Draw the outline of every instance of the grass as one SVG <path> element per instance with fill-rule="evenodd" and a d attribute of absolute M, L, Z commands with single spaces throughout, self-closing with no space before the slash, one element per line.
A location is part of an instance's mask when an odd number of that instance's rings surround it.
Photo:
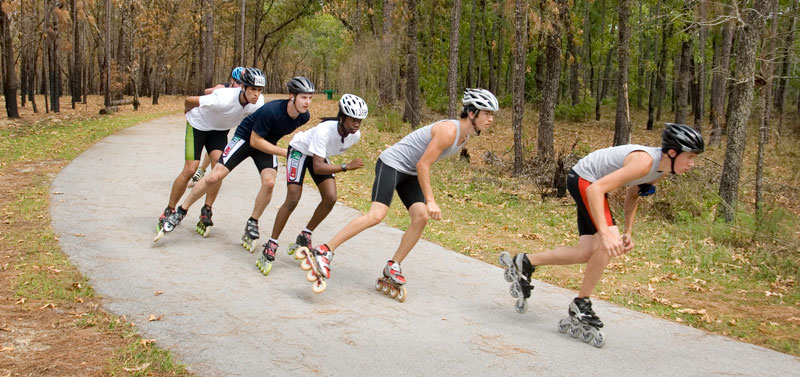
<path fill-rule="evenodd" d="M 0 158 L 0 173 L 9 189 L 0 208 L 0 213 L 5 219 L 0 236 L 0 250 L 10 251 L 8 268 L 13 270 L 10 284 L 19 304 L 36 302 L 37 307 L 43 303 L 54 308 L 72 308 L 76 303 L 99 302 L 93 289 L 60 249 L 57 238 L 50 227 L 49 203 L 50 185 L 57 172 L 70 161 L 99 140 L 120 130 L 151 119 L 179 112 L 181 99 L 162 98 L 163 107 L 137 112 L 124 112 L 112 116 L 98 117 L 93 116 L 75 121 L 61 121 L 57 118 L 15 125 L 0 129 L 0 147 L 4 152 Z M 184 366 L 173 360 L 169 352 L 161 349 L 136 334 L 136 329 L 125 319 L 108 314 L 96 306 L 70 315 L 71 329 L 95 328 L 113 341 L 122 337 L 124 345 L 107 360 L 104 373 L 110 375 L 188 375 Z"/>

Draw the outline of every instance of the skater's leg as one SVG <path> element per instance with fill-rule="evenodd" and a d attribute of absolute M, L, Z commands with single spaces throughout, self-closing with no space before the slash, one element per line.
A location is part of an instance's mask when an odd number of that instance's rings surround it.
<path fill-rule="evenodd" d="M 566 265 L 587 263 L 595 252 L 598 250 L 594 235 L 581 235 L 577 246 L 563 246 L 543 252 L 534 254 L 528 254 L 529 261 L 533 266 L 556 265 Z"/>
<path fill-rule="evenodd" d="M 174 208 L 185 192 L 189 181 L 192 177 L 200 162 L 196 160 L 186 160 L 181 172 L 174 181 L 172 186 L 169 201 L 169 207 Z"/>
<path fill-rule="evenodd" d="M 261 180 L 261 187 L 257 195 L 251 217 L 255 219 L 259 219 L 269 203 L 271 199 L 277 173 L 277 169 L 269 168 L 265 168 L 260 172 Z"/>
<path fill-rule="evenodd" d="M 385 204 L 373 201 L 368 212 L 354 219 L 338 232 L 330 241 L 326 243 L 329 249 L 333 252 L 340 245 L 364 230 L 378 224 L 384 219 L 388 212 L 389 207 Z"/>
<path fill-rule="evenodd" d="M 301 197 L 303 188 L 301 184 L 287 184 L 287 193 L 285 201 L 281 206 L 276 216 L 273 227 L 271 238 L 278 239 L 289 217 L 296 207 Z"/>
<path fill-rule="evenodd" d="M 428 212 L 425 203 L 420 202 L 416 202 L 409 207 L 409 214 L 411 218 L 411 223 L 401 239 L 401 241 L 392 260 L 400 264 L 418 241 L 426 225 L 429 218 Z"/>
<path fill-rule="evenodd" d="M 222 185 L 218 183 L 217 185 L 210 186 L 206 194 L 205 200 L 205 204 L 212 207 Z M 208 160 L 208 163 L 211 164 L 211 161 L 217 161 L 222 153 L 220 150 L 212 150 L 210 154 L 210 160 Z M 218 164 L 213 163 L 214 167 Z"/>
<path fill-rule="evenodd" d="M 321 197 L 321 201 L 317 206 L 313 215 L 306 228 L 313 231 L 325 219 L 332 209 L 335 204 L 337 196 L 335 179 L 331 178 L 321 181 L 318 185 Z"/>
<path fill-rule="evenodd" d="M 231 172 L 223 164 L 216 164 L 211 173 L 198 182 L 181 205 L 183 208 L 188 210 L 190 206 L 208 192 L 212 187 L 217 186 L 216 190 L 219 190 L 219 186 L 224 178 Z"/>
<path fill-rule="evenodd" d="M 611 258 L 609 254 L 605 252 L 599 251 L 599 247 L 596 252 L 593 253 L 587 264 L 582 285 L 579 293 L 579 297 L 590 297 L 597 283 L 600 279 Z M 619 237 L 619 231 L 617 226 L 613 226 L 609 228 L 615 237 Z"/>
<path fill-rule="evenodd" d="M 213 163 L 219 159 L 219 155 L 221 155 L 221 151 L 216 151 L 217 153 L 216 158 L 213 154 L 215 151 L 212 151 L 210 155 L 207 151 L 203 158 L 200 167 L 205 170 L 208 170 L 209 165 L 213 165 Z"/>

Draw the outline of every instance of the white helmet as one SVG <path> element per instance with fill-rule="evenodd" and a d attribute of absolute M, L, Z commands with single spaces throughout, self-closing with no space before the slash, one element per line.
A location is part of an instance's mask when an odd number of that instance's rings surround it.
<path fill-rule="evenodd" d="M 349 94 L 344 94 L 341 98 L 339 102 L 339 108 L 342 113 L 352 118 L 361 120 L 365 118 L 368 114 L 368 108 L 366 102 L 361 98 L 355 95 Z"/>
<path fill-rule="evenodd" d="M 494 111 L 498 111 L 498 101 L 494 95 L 490 91 L 478 88 L 472 89 L 469 88 L 465 90 L 462 100 L 462 104 L 465 106 L 472 105 L 479 110 Z"/>

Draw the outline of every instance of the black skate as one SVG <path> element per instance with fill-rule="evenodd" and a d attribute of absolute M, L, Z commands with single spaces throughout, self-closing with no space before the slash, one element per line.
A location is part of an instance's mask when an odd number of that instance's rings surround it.
<path fill-rule="evenodd" d="M 245 232 L 242 238 L 242 246 L 246 249 L 251 253 L 255 251 L 255 241 L 260 237 L 259 233 L 258 224 L 257 220 L 248 219 L 245 230 Z"/>
<path fill-rule="evenodd" d="M 211 219 L 212 215 L 212 211 L 210 206 L 204 205 L 201 211 L 200 219 L 196 226 L 196 231 L 204 237 L 208 237 L 209 233 L 210 233 L 210 229 L 213 225 L 213 221 Z"/>
<path fill-rule="evenodd" d="M 515 309 L 521 314 L 525 313 L 527 309 L 527 299 L 529 298 L 534 287 L 531 283 L 531 274 L 535 271 L 535 267 L 530 264 L 526 254 L 517 254 L 512 258 L 508 252 L 504 250 L 499 257 L 499 263 L 506 268 L 504 272 L 504 277 L 506 281 L 511 283 L 509 291 L 512 297 L 517 298 Z"/>
<path fill-rule="evenodd" d="M 179 225 L 182 220 L 186 215 L 186 211 L 182 207 L 178 206 L 179 207 L 168 216 L 166 218 L 163 224 L 162 230 L 159 232 L 154 240 L 154 242 L 158 241 L 164 234 L 173 231 L 177 225 Z"/>
<path fill-rule="evenodd" d="M 263 245 L 264 249 L 261 254 L 260 258 L 256 261 L 256 265 L 265 277 L 267 276 L 271 270 L 273 261 L 275 260 L 275 255 L 278 248 L 278 244 L 270 240 Z"/>
<path fill-rule="evenodd" d="M 568 333 L 574 338 L 579 338 L 584 342 L 589 343 L 598 348 L 604 347 L 605 342 L 605 338 L 603 334 L 600 330 L 603 326 L 602 322 L 593 310 L 591 300 L 587 297 L 583 298 L 575 298 L 569 306 L 568 312 L 569 317 L 560 320 L 558 327 L 560 333 Z"/>
<path fill-rule="evenodd" d="M 375 289 L 401 302 L 405 301 L 407 297 L 407 291 L 404 285 L 406 281 L 400 269 L 400 264 L 390 260 L 383 270 L 383 276 L 377 279 Z"/>
<path fill-rule="evenodd" d="M 169 206 L 165 208 L 164 212 L 160 215 L 157 226 L 157 234 L 154 239 L 153 242 L 157 242 L 164 234 L 163 228 L 164 222 L 165 222 L 167 217 L 172 214 L 175 210 Z"/>
<path fill-rule="evenodd" d="M 295 254 L 295 251 L 301 247 L 311 248 L 311 233 L 303 231 L 297 237 L 295 243 L 290 244 L 287 251 L 289 255 Z M 296 259 L 303 259 L 301 257 Z"/>

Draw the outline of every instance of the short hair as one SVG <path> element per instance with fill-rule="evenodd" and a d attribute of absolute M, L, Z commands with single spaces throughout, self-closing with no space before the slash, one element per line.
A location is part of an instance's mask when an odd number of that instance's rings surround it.
<path fill-rule="evenodd" d="M 460 116 L 461 119 L 464 119 L 468 117 L 468 113 L 471 112 L 477 114 L 480 110 L 475 107 L 475 106 L 471 104 L 469 105 L 463 106 L 462 109 Z"/>

